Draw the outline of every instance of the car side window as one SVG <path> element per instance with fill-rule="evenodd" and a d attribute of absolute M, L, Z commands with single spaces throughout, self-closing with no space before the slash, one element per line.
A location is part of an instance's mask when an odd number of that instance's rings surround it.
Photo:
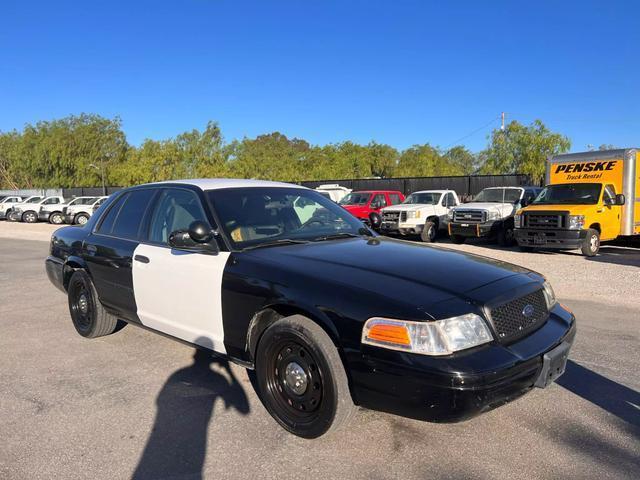
<path fill-rule="evenodd" d="M 615 203 L 616 194 L 614 185 L 609 184 L 605 186 L 603 196 L 603 200 L 605 204 L 611 205 Z"/>
<path fill-rule="evenodd" d="M 373 207 L 377 208 L 381 208 L 386 206 L 387 204 L 384 194 L 376 194 L 373 198 L 370 205 Z"/>
<path fill-rule="evenodd" d="M 186 230 L 193 221 L 200 220 L 207 221 L 205 213 L 199 198 L 195 193 L 189 190 L 181 189 L 166 189 L 161 194 L 151 220 L 149 236 L 149 241 L 155 243 L 161 243 L 166 244 L 168 241 L 169 234 L 177 230 Z"/>
<path fill-rule="evenodd" d="M 397 194 L 391 193 L 393 194 L 389 194 L 389 198 L 391 203 L 391 205 L 395 205 L 401 203 L 401 200 L 399 195 Z"/>
<path fill-rule="evenodd" d="M 61 201 L 57 198 L 51 198 L 46 200 L 42 203 L 45 205 L 57 204 Z"/>
<path fill-rule="evenodd" d="M 97 227 L 97 232 L 103 234 L 110 234 L 112 230 L 113 226 L 123 204 L 129 194 L 125 194 L 118 198 L 103 217 L 98 228 Z"/>

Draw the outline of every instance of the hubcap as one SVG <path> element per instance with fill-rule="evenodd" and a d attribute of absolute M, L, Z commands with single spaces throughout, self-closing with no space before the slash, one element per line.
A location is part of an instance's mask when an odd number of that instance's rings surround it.
<path fill-rule="evenodd" d="M 598 239 L 596 235 L 593 235 L 590 240 L 590 244 L 592 252 L 593 251 L 595 251 L 598 245 Z"/>
<path fill-rule="evenodd" d="M 87 314 L 88 310 L 88 300 L 85 294 L 83 293 L 79 296 L 78 303 L 78 307 L 82 314 Z"/>
<path fill-rule="evenodd" d="M 306 391 L 308 382 L 308 378 L 302 367 L 296 362 L 291 362 L 286 366 L 285 373 L 285 384 L 297 395 L 302 395 Z"/>
<path fill-rule="evenodd" d="M 81 225 L 86 223 L 87 221 L 87 219 L 83 216 L 82 216 L 78 218 L 78 224 L 82 224 Z"/>

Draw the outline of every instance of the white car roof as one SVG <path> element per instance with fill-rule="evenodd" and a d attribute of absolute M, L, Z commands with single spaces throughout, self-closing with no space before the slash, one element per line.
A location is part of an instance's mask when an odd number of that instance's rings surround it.
<path fill-rule="evenodd" d="M 204 191 L 226 188 L 239 188 L 266 187 L 289 188 L 306 188 L 299 185 L 281 182 L 268 181 L 264 180 L 246 179 L 215 178 L 217 179 L 187 179 L 158 182 L 154 183 L 156 185 L 171 183 L 186 184 L 198 187 Z"/>

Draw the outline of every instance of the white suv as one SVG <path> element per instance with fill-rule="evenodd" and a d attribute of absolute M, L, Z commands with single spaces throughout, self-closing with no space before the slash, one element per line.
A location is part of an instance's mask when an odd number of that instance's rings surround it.
<path fill-rule="evenodd" d="M 7 196 L 0 201 L 0 219 L 6 219 L 7 215 L 10 211 L 13 205 L 22 202 L 22 197 L 18 196 Z"/>
<path fill-rule="evenodd" d="M 98 197 L 78 197 L 62 208 L 63 223 L 84 225 L 92 215 L 95 209 L 94 208 L 103 202 L 108 196 L 102 196 Z"/>
<path fill-rule="evenodd" d="M 450 209 L 458 205 L 460 200 L 454 190 L 426 190 L 412 193 L 400 204 L 387 207 L 381 210 L 382 220 L 380 229 L 381 233 L 398 233 L 402 235 L 420 235 L 422 240 L 426 242 L 433 242 L 439 230 L 446 228 Z"/>

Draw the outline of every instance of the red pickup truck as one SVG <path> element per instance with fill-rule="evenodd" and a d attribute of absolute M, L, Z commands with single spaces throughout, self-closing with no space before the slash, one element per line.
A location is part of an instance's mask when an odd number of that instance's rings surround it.
<path fill-rule="evenodd" d="M 405 197 L 400 191 L 376 190 L 368 190 L 366 191 L 356 191 L 350 193 L 340 200 L 339 204 L 348 211 L 359 219 L 369 223 L 376 228 L 380 223 L 380 210 L 385 207 L 401 203 L 404 201 Z"/>

